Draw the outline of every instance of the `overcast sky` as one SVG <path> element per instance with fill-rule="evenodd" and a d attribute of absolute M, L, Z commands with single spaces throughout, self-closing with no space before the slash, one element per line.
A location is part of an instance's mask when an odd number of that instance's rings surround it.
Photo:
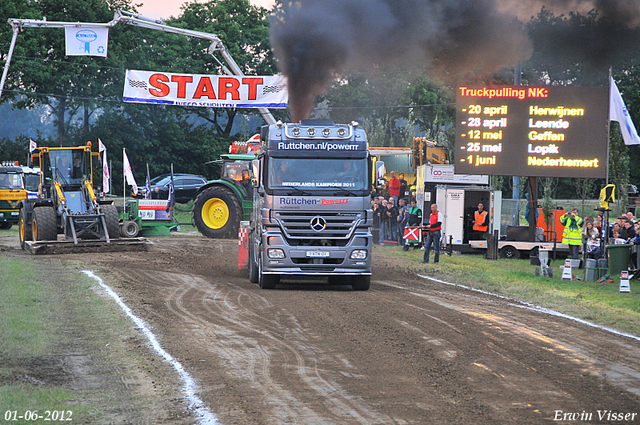
<path fill-rule="evenodd" d="M 138 9 L 140 14 L 153 18 L 167 18 L 170 16 L 178 16 L 180 13 L 180 6 L 186 2 L 186 0 L 142 0 L 143 6 Z M 270 9 L 274 2 L 273 0 L 249 0 L 252 4 L 261 6 Z"/>

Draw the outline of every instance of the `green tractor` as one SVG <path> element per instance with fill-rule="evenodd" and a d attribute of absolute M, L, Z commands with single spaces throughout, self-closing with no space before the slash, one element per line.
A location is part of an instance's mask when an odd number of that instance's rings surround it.
<path fill-rule="evenodd" d="M 221 155 L 221 159 L 215 162 L 221 165 L 221 176 L 219 180 L 210 181 L 199 189 L 195 197 L 193 212 L 193 221 L 200 232 L 205 236 L 212 238 L 236 238 L 241 220 L 250 220 L 253 203 L 252 199 L 253 189 L 251 184 L 252 174 L 251 161 L 257 157 L 252 153 L 247 154 L 229 154 Z"/>

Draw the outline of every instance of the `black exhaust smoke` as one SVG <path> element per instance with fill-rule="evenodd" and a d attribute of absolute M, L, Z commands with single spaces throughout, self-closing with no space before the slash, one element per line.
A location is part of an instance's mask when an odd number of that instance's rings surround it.
<path fill-rule="evenodd" d="M 573 10 L 585 13 L 594 8 L 598 8 L 600 15 L 629 26 L 637 25 L 640 20 L 640 0 L 549 0 L 545 2 L 534 0 L 292 0 L 283 0 L 283 13 L 273 16 L 271 26 L 271 43 L 281 72 L 288 78 L 289 106 L 294 122 L 308 118 L 313 108 L 315 96 L 326 90 L 333 80 L 346 71 L 381 69 L 391 65 L 406 68 L 428 66 L 435 77 L 451 82 L 465 77 L 465 83 L 471 83 L 469 76 L 481 77 L 528 58 L 532 52 L 531 44 L 525 32 L 524 23 L 544 6 L 556 14 Z"/>

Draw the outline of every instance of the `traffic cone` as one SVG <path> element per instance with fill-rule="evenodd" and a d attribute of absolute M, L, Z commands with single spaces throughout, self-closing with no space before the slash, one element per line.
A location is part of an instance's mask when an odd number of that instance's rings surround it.
<path fill-rule="evenodd" d="M 244 269 L 248 265 L 249 239 L 249 229 L 243 226 L 244 221 L 240 227 L 238 236 L 239 238 L 238 243 L 239 247 L 238 252 L 238 269 Z"/>
<path fill-rule="evenodd" d="M 572 280 L 573 275 L 572 274 L 572 264 L 570 259 L 566 259 L 564 265 L 561 279 L 564 280 Z"/>
<path fill-rule="evenodd" d="M 621 273 L 620 281 L 619 286 L 619 292 L 622 293 L 630 293 L 629 276 L 629 274 L 627 270 L 622 270 Z"/>

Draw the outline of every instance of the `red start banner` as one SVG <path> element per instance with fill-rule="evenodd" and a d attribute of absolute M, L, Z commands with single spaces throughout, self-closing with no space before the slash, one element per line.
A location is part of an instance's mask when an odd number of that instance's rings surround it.
<path fill-rule="evenodd" d="M 143 103 L 152 103 L 168 105 L 208 107 L 254 108 L 287 108 L 287 97 L 286 78 L 282 76 L 227 76 L 187 74 L 131 70 L 127 70 L 124 87 L 123 98 L 124 102 Z"/>

